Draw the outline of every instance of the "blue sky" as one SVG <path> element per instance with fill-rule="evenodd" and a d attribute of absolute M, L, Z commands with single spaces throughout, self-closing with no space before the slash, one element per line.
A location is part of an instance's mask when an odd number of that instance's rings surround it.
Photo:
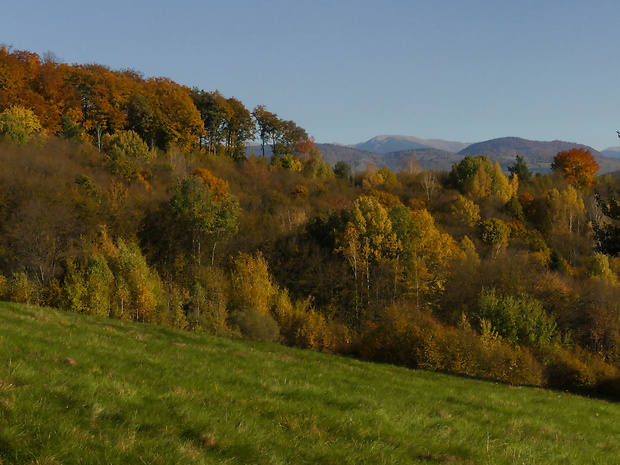
<path fill-rule="evenodd" d="M 261 103 L 284 119 L 292 119 L 320 142 L 358 143 L 380 134 L 398 134 L 471 143 L 509 135 L 538 140 L 557 139 L 587 144 L 599 150 L 620 144 L 615 132 L 620 129 L 620 3 L 598 0 L 523 0 L 508 2 L 493 0 L 311 0 L 142 1 L 0 0 L 0 43 L 41 54 L 50 51 L 67 63 L 100 63 L 115 69 L 133 68 L 148 76 L 165 76 L 187 86 L 219 91 L 227 97 L 238 97 L 250 110 Z"/>

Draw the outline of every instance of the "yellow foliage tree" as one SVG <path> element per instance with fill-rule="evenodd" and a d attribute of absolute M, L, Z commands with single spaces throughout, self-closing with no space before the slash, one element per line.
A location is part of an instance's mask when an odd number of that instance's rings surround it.
<path fill-rule="evenodd" d="M 561 191 L 555 188 L 549 191 L 547 197 L 547 202 L 549 217 L 551 228 L 554 232 L 578 232 L 584 223 L 585 208 L 583 200 L 578 191 L 570 184 L 567 188 Z"/>
<path fill-rule="evenodd" d="M 36 114 L 30 109 L 20 106 L 13 106 L 0 113 L 0 135 L 10 140 L 18 145 L 23 145 L 42 131 L 42 127 Z"/>
<path fill-rule="evenodd" d="M 392 230 L 392 224 L 387 211 L 375 197 L 361 196 L 354 203 L 350 219 L 346 227 L 344 237 L 341 238 L 340 245 L 338 249 L 347 259 L 354 273 L 356 292 L 356 321 L 360 320 L 359 309 L 358 279 L 360 271 L 365 276 L 366 304 L 370 305 L 371 269 L 380 259 L 390 256 L 396 249 L 396 236 Z"/>
<path fill-rule="evenodd" d="M 409 293 L 414 295 L 418 306 L 423 295 L 431 295 L 435 292 L 441 290 L 446 276 L 446 271 L 449 261 L 458 250 L 456 244 L 450 235 L 439 231 L 431 214 L 425 209 L 412 211 L 405 207 L 396 207 L 390 211 L 390 215 L 398 241 L 398 252 L 404 266 L 403 284 Z"/>
<path fill-rule="evenodd" d="M 451 206 L 451 215 L 457 222 L 468 227 L 472 227 L 476 225 L 480 219 L 480 207 L 474 202 L 459 194 Z"/>
<path fill-rule="evenodd" d="M 244 253 L 240 253 L 234 260 L 231 282 L 232 287 L 231 291 L 230 306 L 238 311 L 253 309 L 264 315 L 270 314 L 272 308 L 279 290 L 269 271 L 267 262 L 261 254 L 252 255 Z"/>

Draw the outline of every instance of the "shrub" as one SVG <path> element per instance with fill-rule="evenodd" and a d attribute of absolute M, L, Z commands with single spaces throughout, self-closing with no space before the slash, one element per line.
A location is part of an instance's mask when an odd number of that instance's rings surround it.
<path fill-rule="evenodd" d="M 237 311 L 230 313 L 230 319 L 231 323 L 240 333 L 243 337 L 250 340 L 270 342 L 277 342 L 280 336 L 278 324 L 270 315 L 264 314 L 256 309 L 252 308 L 247 310 Z"/>
<path fill-rule="evenodd" d="M 38 303 L 38 294 L 36 284 L 30 281 L 26 273 L 22 272 L 14 273 L 9 281 L 8 288 L 8 295 L 10 300 L 15 302 L 31 304 L 34 303 Z"/>
<path fill-rule="evenodd" d="M 192 288 L 189 297 L 189 318 L 192 329 L 202 331 L 208 332 L 212 334 L 224 336 L 229 334 L 229 329 L 227 325 L 228 313 L 228 289 L 226 275 L 221 269 L 214 267 L 206 268 L 206 277 L 199 282 L 197 281 Z"/>
<path fill-rule="evenodd" d="M 338 323 L 330 322 L 310 305 L 309 299 L 292 303 L 286 289 L 278 294 L 273 311 L 273 315 L 280 328 L 280 341 L 284 344 L 291 346 L 309 349 L 332 352 L 338 349 L 344 349 L 348 342 L 346 328 Z"/>
<path fill-rule="evenodd" d="M 363 335 L 360 345 L 360 354 L 369 359 L 436 371 L 443 371 L 514 384 L 541 385 L 543 379 L 541 366 L 526 348 L 513 347 L 503 341 L 490 338 L 482 339 L 466 326 L 459 328 L 452 327 L 439 323 L 430 313 L 402 305 L 397 305 L 384 311 L 379 321 Z"/>
<path fill-rule="evenodd" d="M 7 280 L 4 275 L 0 274 L 0 300 L 8 298 L 8 284 Z"/>
<path fill-rule="evenodd" d="M 546 384 L 549 388 L 568 390 L 591 388 L 595 383 L 595 378 L 594 374 L 587 364 L 576 355 L 564 350 L 555 353 L 547 363 L 545 369 Z"/>

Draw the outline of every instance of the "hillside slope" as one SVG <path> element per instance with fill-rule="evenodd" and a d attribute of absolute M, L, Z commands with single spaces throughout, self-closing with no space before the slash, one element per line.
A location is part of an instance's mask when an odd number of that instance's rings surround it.
<path fill-rule="evenodd" d="M 301 463 L 342 464 L 375 463 L 614 463 L 620 455 L 619 405 L 550 391 L 511 387 L 423 371 L 415 371 L 278 346 L 237 341 L 142 324 L 84 316 L 30 306 L 0 303 L 0 464 L 34 463 L 61 464 L 88 463 L 230 463 L 234 464 Z"/>

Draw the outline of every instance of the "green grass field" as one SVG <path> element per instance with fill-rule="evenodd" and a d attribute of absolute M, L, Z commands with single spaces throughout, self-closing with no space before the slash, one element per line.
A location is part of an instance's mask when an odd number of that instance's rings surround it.
<path fill-rule="evenodd" d="M 246 464 L 387 464 L 394 463 L 551 464 L 555 463 L 620 464 L 620 405 L 546 390 L 508 386 L 428 372 L 416 371 L 272 345 L 231 340 L 152 326 L 91 317 L 28 306 L 0 302 L 0 464 L 188 464 L 217 463 Z"/>

